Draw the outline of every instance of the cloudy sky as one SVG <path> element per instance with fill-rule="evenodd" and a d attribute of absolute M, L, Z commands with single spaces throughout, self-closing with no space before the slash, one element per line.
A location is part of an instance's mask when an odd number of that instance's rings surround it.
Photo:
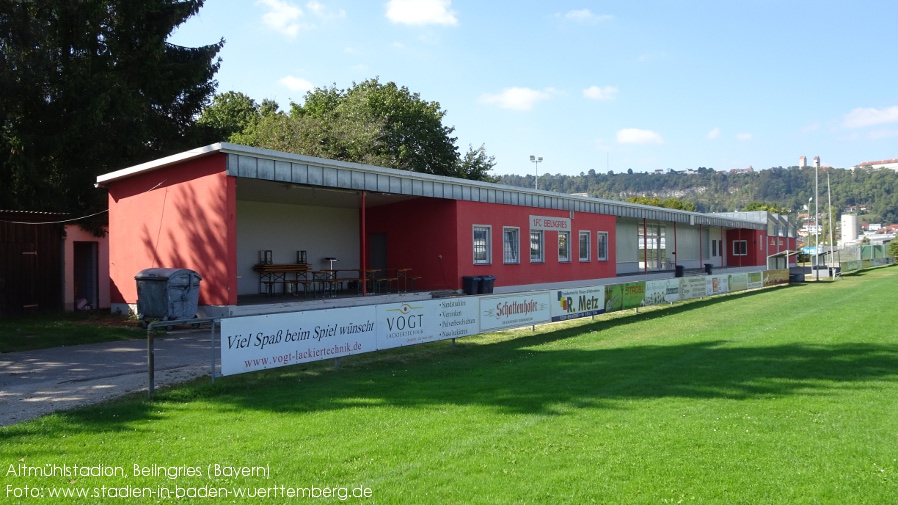
<path fill-rule="evenodd" d="M 207 0 L 203 9 L 175 32 L 170 42 L 193 47 L 225 39 L 218 92 L 239 91 L 257 100 L 274 99 L 285 109 L 316 87 L 346 88 L 372 77 L 404 87 L 446 110 L 445 124 L 455 127 L 461 151 L 482 145 L 496 160 L 495 174 L 530 174 L 535 168 L 528 156 L 543 156 L 538 172 L 573 175 L 595 169 L 598 173 L 708 167 L 720 170 L 797 165 L 799 157 L 820 155 L 822 165 L 846 168 L 863 161 L 898 158 L 898 41 L 895 36 L 898 2 L 878 0 L 837 1 L 771 0 L 482 1 L 477 0 Z"/>

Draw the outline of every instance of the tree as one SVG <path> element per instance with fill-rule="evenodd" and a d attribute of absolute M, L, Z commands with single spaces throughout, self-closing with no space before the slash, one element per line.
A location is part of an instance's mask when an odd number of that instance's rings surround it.
<path fill-rule="evenodd" d="M 371 79 L 344 90 L 335 87 L 318 88 L 307 93 L 302 104 L 291 103 L 289 114 L 267 117 L 232 137 L 232 141 L 254 146 L 347 161 L 372 164 L 417 172 L 479 180 L 494 180 L 488 173 L 495 164 L 494 158 L 486 155 L 483 144 L 475 150 L 472 146 L 464 156 L 460 156 L 453 136 L 454 128 L 442 125 L 445 114 L 438 102 L 426 102 L 419 95 L 391 82 L 384 84 L 377 79 Z"/>
<path fill-rule="evenodd" d="M 894 259 L 898 259 L 898 240 L 893 240 L 889 242 L 888 249 L 888 255 L 892 257 Z"/>
<path fill-rule="evenodd" d="M 137 2 L 129 0 L 0 0 L 0 187 L 0 204 L 3 208 L 70 212 L 79 214 L 106 208 L 105 196 L 93 187 L 97 175 L 191 147 L 201 140 L 201 130 L 195 127 L 195 119 L 216 87 L 213 78 L 221 63 L 215 58 L 225 41 L 197 48 L 178 47 L 166 41 L 174 29 L 199 11 L 205 0 L 148 0 Z"/>
<path fill-rule="evenodd" d="M 212 99 L 211 104 L 204 108 L 197 122 L 208 130 L 208 134 L 220 140 L 228 140 L 233 135 L 244 131 L 260 120 L 263 115 L 262 107 L 247 95 L 232 91 L 215 95 Z M 268 109 L 265 115 L 278 112 L 276 103 L 273 110 Z"/>

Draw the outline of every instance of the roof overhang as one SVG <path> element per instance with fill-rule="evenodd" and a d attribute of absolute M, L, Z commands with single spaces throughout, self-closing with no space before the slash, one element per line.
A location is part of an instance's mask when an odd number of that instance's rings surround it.
<path fill-rule="evenodd" d="M 100 188 L 122 179 L 218 153 L 227 154 L 226 175 L 240 178 L 335 190 L 373 192 L 408 197 L 427 197 L 524 206 L 536 208 L 611 215 L 616 217 L 688 224 L 692 226 L 704 226 L 765 230 L 767 224 L 739 217 L 685 211 L 617 201 L 434 175 L 301 155 L 222 142 L 202 147 L 98 176 L 96 184 Z"/>
<path fill-rule="evenodd" d="M 788 251 L 783 251 L 773 254 L 767 256 L 768 259 L 772 258 L 797 256 L 799 253 L 799 251 L 786 250 Z"/>

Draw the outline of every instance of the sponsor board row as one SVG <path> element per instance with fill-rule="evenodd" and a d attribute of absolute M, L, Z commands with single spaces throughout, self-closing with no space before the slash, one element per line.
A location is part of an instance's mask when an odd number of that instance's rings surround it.
<path fill-rule="evenodd" d="M 768 282 L 775 283 L 784 276 L 765 272 L 693 277 L 600 286 L 471 297 L 458 297 L 396 303 L 227 318 L 221 320 L 221 374 L 229 375 L 398 347 L 464 337 L 486 332 L 591 316 L 607 312 L 761 287 Z"/>

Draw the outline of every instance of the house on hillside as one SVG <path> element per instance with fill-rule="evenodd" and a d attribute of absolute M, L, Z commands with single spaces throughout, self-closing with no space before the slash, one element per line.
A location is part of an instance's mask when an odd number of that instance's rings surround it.
<path fill-rule="evenodd" d="M 678 266 L 685 270 L 764 268 L 771 252 L 795 248 L 795 227 L 770 228 L 770 222 L 750 217 L 699 213 L 423 174 L 222 143 L 199 148 L 100 176 L 96 182 L 109 193 L 110 291 L 113 310 L 133 310 L 136 300 L 135 273 L 150 267 L 190 268 L 201 274 L 200 304 L 205 314 L 226 315 L 267 289 L 259 264 L 302 264 L 315 271 L 404 272 L 417 281 L 406 289 L 428 297 L 432 293 L 463 290 L 466 277 L 494 276 L 496 293 L 590 284 L 625 276 L 674 277 Z M 362 297 L 377 289 L 375 283 L 361 282 L 355 287 Z M 395 284 L 385 283 L 385 290 L 398 290 Z"/>

